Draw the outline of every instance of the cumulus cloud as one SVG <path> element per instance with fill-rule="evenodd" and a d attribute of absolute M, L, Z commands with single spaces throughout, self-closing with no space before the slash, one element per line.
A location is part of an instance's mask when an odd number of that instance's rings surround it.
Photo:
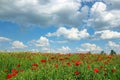
<path fill-rule="evenodd" d="M 76 47 L 77 51 L 83 52 L 87 52 L 89 51 L 94 52 L 99 52 L 103 49 L 101 48 L 95 44 L 87 43 L 83 43 L 85 44 L 81 44 L 80 48 L 77 48 Z"/>
<path fill-rule="evenodd" d="M 41 52 L 37 49 L 32 49 L 29 51 L 36 52 Z"/>
<path fill-rule="evenodd" d="M 28 47 L 24 44 L 22 43 L 24 42 L 17 41 L 13 41 L 12 46 L 14 48 L 21 48 L 19 49 L 24 48 Z"/>
<path fill-rule="evenodd" d="M 38 40 L 33 40 L 29 43 L 31 44 L 31 43 L 38 47 L 50 46 L 49 45 L 49 40 L 45 37 L 41 36 Z"/>
<path fill-rule="evenodd" d="M 59 51 L 57 52 L 67 53 L 71 51 L 71 49 L 67 46 L 63 46 L 57 50 Z"/>
<path fill-rule="evenodd" d="M 0 42 L 5 41 L 10 41 L 11 39 L 4 37 L 0 37 Z"/>
<path fill-rule="evenodd" d="M 109 41 L 108 44 L 108 46 L 118 48 L 120 48 L 120 45 L 115 43 L 116 42 Z"/>
<path fill-rule="evenodd" d="M 68 40 L 50 40 L 51 43 L 63 44 L 68 42 Z"/>
<path fill-rule="evenodd" d="M 95 35 L 99 35 L 101 39 L 116 39 L 120 38 L 120 32 L 108 30 L 102 30 L 104 31 L 99 31 L 95 32 Z"/>
<path fill-rule="evenodd" d="M 106 6 L 107 8 L 106 4 L 105 4 L 102 2 L 96 2 L 92 7 L 91 9 L 93 13 L 94 11 L 99 12 L 100 12 L 100 13 L 106 10 Z"/>
<path fill-rule="evenodd" d="M 50 48 L 46 47 L 44 47 L 43 46 L 42 51 L 46 51 L 50 52 Z"/>
<path fill-rule="evenodd" d="M 66 24 L 70 26 L 80 26 L 81 24 L 85 19 L 86 21 L 89 14 L 91 16 L 89 20 L 88 18 L 88 24 L 90 25 L 94 25 L 94 28 L 97 30 L 112 28 L 119 28 L 120 24 L 120 15 L 119 17 L 120 12 L 119 8 L 120 2 L 119 0 L 109 0 L 105 1 L 101 0 L 54 0 L 56 1 L 50 0 L 33 0 L 35 1 L 27 0 L 18 0 L 14 1 L 10 0 L 0 0 L 0 20 L 7 21 L 16 22 L 22 25 L 40 25 L 44 26 L 55 25 L 62 25 Z M 89 7 L 91 4 L 93 8 Z M 108 3 L 111 3 L 111 5 L 106 4 Z M 88 7 L 88 2 L 89 4 L 89 6 Z M 90 13 L 89 11 L 90 8 Z M 12 4 L 9 4 L 10 3 Z M 84 5 L 85 4 L 87 5 Z"/>
<path fill-rule="evenodd" d="M 112 4 L 108 7 L 108 10 L 120 10 L 119 4 L 120 6 L 120 0 L 107 0 L 105 1 L 110 3 L 108 4 Z"/>
<path fill-rule="evenodd" d="M 94 28 L 97 30 L 110 29 L 114 29 L 119 28 L 120 24 L 119 21 L 120 23 L 120 16 L 119 13 L 120 15 L 120 10 L 118 9 L 113 8 L 115 9 L 109 9 L 109 6 L 112 7 L 116 7 L 111 5 L 108 6 L 106 6 L 108 5 L 102 2 L 97 2 L 92 6 L 91 10 L 91 14 L 92 16 L 88 21 L 89 24 L 94 25 Z M 115 6 L 116 3 L 113 2 L 115 0 L 112 1 Z M 120 4 L 120 1 L 118 1 L 119 2 Z"/>
<path fill-rule="evenodd" d="M 76 28 L 72 27 L 74 28 L 68 29 L 64 27 L 60 27 L 56 32 L 52 33 L 48 33 L 47 35 L 48 37 L 55 36 L 59 37 L 62 36 L 67 39 L 72 40 L 80 40 L 80 39 L 89 37 L 89 34 L 86 29 L 85 29 L 81 31 L 80 31 Z"/>
<path fill-rule="evenodd" d="M 28 0 L 18 0 L 14 1 L 10 0 L 0 0 L 0 20 L 15 22 L 16 22 L 22 25 L 29 25 L 27 24 L 38 25 L 47 26 L 52 25 L 56 25 L 60 24 L 59 25 L 63 24 L 74 25 L 78 25 L 76 26 L 80 25 L 80 21 L 81 22 L 83 18 L 86 18 L 87 14 L 88 7 L 84 7 L 80 10 L 82 11 L 78 11 L 80 6 L 81 6 L 80 1 L 78 0 L 54 0 L 56 1 L 50 0 L 33 0 L 35 1 Z"/>

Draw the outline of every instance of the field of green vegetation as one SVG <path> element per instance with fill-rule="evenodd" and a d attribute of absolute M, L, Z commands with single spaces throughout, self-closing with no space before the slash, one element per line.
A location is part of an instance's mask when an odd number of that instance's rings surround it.
<path fill-rule="evenodd" d="M 120 80 L 120 55 L 115 55 L 97 54 L 62 54 L 58 53 L 54 54 L 50 53 L 41 53 L 23 52 L 15 52 L 11 53 L 5 52 L 1 52 L 0 55 L 0 80 Z"/>

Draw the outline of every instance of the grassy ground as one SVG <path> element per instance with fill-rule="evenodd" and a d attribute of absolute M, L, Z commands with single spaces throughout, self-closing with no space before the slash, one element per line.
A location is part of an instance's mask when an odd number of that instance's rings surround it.
<path fill-rule="evenodd" d="M 4 80 L 8 79 L 13 80 L 120 80 L 120 55 L 109 55 L 91 54 L 62 54 L 38 53 L 24 52 L 20 52 L 12 53 L 2 52 L 4 53 L 0 53 L 0 80 Z"/>

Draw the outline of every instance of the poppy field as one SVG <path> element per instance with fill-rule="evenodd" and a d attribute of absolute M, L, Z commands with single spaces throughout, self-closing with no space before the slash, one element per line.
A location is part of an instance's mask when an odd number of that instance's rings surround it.
<path fill-rule="evenodd" d="M 120 55 L 116 55 L 98 54 L 67 54 L 53 53 L 42 53 L 24 52 L 16 52 L 12 53 L 6 52 L 1 52 L 0 55 L 0 80 L 120 80 Z"/>

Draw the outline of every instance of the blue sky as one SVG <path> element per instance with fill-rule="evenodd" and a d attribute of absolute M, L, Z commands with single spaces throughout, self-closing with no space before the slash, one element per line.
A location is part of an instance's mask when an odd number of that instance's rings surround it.
<path fill-rule="evenodd" d="M 34 1 L 26 0 L 13 1 L 7 0 L 1 0 L 0 3 L 0 50 L 17 51 L 30 51 L 51 52 L 57 52 L 66 53 L 73 52 L 71 53 L 78 52 L 86 52 L 90 51 L 94 53 L 98 53 L 103 50 L 108 53 L 109 53 L 111 49 L 113 49 L 118 53 L 120 53 L 120 49 L 119 51 L 120 45 L 120 9 L 119 4 L 120 6 L 120 1 L 118 0 L 54 0 L 56 1 L 50 0 L 32 0 Z"/>

